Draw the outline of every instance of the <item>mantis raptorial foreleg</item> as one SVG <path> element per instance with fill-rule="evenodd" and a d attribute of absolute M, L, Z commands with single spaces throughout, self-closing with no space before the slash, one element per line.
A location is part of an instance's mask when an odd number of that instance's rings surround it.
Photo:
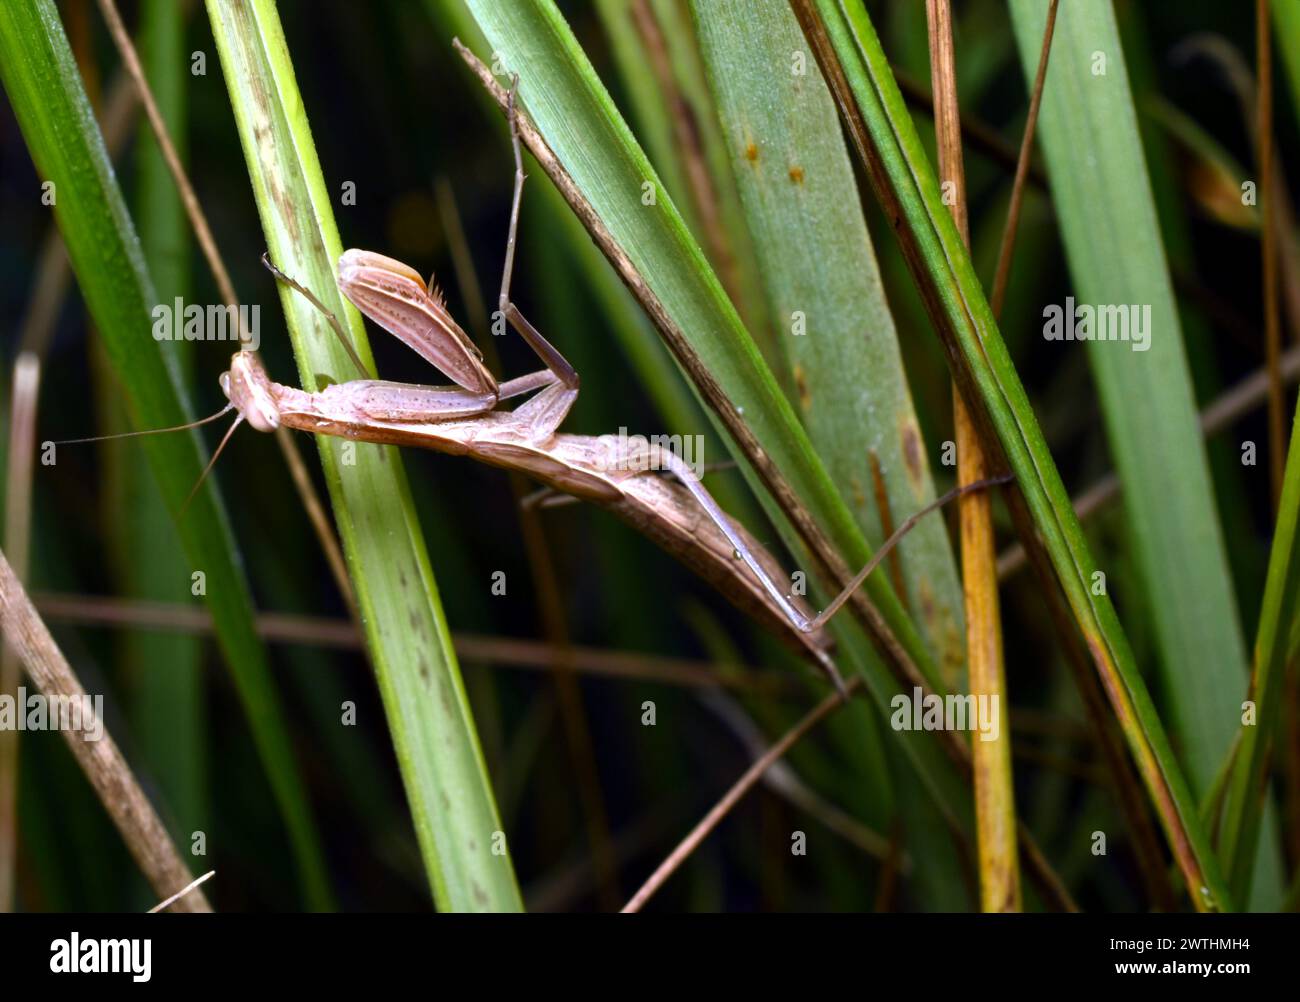
<path fill-rule="evenodd" d="M 419 387 L 362 379 L 355 390 L 370 400 L 376 419 L 439 422 L 490 412 L 498 402 L 558 383 L 564 391 L 546 394 L 544 401 L 524 410 L 520 416 L 532 419 L 535 437 L 546 439 L 565 418 L 578 393 L 579 379 L 571 364 L 523 315 L 509 299 L 524 176 L 512 88 L 510 103 L 510 119 L 516 172 L 499 303 L 500 319 L 515 328 L 548 368 L 500 385 L 483 363 L 482 354 L 450 315 L 431 278 L 426 284 L 415 271 L 399 261 L 368 251 L 349 249 L 339 260 L 338 287 L 364 314 L 402 341 L 457 384 L 453 387 Z M 264 254 L 263 262 L 276 278 L 300 293 L 325 316 L 363 376 L 367 374 L 340 320 L 310 290 L 278 268 Z"/>
<path fill-rule="evenodd" d="M 270 259 L 268 252 L 264 252 L 261 258 L 262 264 L 280 281 L 299 293 L 326 318 L 339 340 L 341 345 L 348 354 L 362 379 L 369 379 L 369 373 L 360 358 L 353 343 L 333 311 L 329 310 L 309 289 L 279 269 Z"/>

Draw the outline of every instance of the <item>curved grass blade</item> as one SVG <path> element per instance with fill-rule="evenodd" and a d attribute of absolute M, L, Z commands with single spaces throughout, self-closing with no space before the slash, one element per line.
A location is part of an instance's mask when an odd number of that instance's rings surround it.
<path fill-rule="evenodd" d="M 854 143 L 888 216 L 893 219 L 910 269 L 948 353 L 951 366 L 992 457 L 1001 453 L 1016 476 L 1018 495 L 1009 493 L 1019 530 L 1027 545 L 1044 548 L 1091 652 L 1197 909 L 1229 908 L 1230 899 L 1192 797 L 1138 669 L 1131 648 L 1108 596 L 1096 586 L 1098 570 L 958 231 L 945 206 L 936 179 L 870 21 L 859 0 L 791 0 L 807 38 L 831 84 Z"/>
<path fill-rule="evenodd" d="M 81 291 L 126 394 L 129 408 L 137 428 L 169 427 L 192 420 L 193 414 L 181 385 L 175 357 L 151 336 L 151 306 L 158 300 L 54 4 L 48 0 L 17 0 L 0 5 L 0 76 L 40 176 L 53 185 L 55 215 Z M 203 447 L 196 431 L 139 439 L 178 528 L 191 571 L 205 574 L 205 591 L 226 663 L 232 672 L 256 745 L 287 828 L 305 897 L 312 908 L 328 909 L 332 904 L 323 857 L 262 645 L 253 626 L 253 608 L 224 509 L 215 488 L 199 492 L 182 520 L 177 515 L 203 467 Z M 175 581 L 173 595 L 190 599 L 191 578 Z"/>
<path fill-rule="evenodd" d="M 194 637 L 150 631 L 129 631 L 122 639 L 124 663 L 134 666 L 134 725 L 141 748 L 175 818 L 178 833 L 211 828 L 207 787 L 206 725 L 200 643 Z M 121 532 L 127 558 L 121 562 L 127 594 L 162 602 L 172 596 L 168 582 L 187 577 L 183 552 L 156 488 L 149 480 L 144 456 L 130 441 L 114 443 L 121 477 L 120 501 L 113 510 L 127 513 Z M 143 252 L 161 303 L 189 297 L 190 234 L 180 199 L 152 132 L 142 129 L 137 142 L 135 206 Z M 183 6 L 168 0 L 148 0 L 141 4 L 140 55 L 160 109 L 183 157 L 189 53 L 183 46 L 188 17 Z M 183 379 L 188 386 L 193 368 L 192 344 L 173 342 Z"/>
<path fill-rule="evenodd" d="M 798 71 L 790 56 L 804 44 L 797 22 L 784 4 L 754 5 L 738 0 L 697 1 L 692 5 L 708 72 L 772 316 L 779 318 L 778 338 L 793 373 L 800 417 L 835 486 L 871 545 L 878 546 L 901 518 L 934 500 L 934 489 L 899 350 L 895 329 L 862 213 L 857 210 L 859 195 L 833 103 L 815 64 Z M 890 558 L 894 583 L 924 634 L 946 685 L 957 685 L 965 663 L 961 588 L 942 520 L 919 523 Z"/>
<path fill-rule="evenodd" d="M 440 909 L 459 911 L 515 911 L 523 907 L 482 753 L 398 450 L 319 436 L 318 445 L 328 487 L 434 900 Z M 373 366 L 359 315 L 339 293 L 333 271 L 342 247 L 279 19 L 272 0 L 231 3 L 209 0 L 209 13 L 271 258 L 280 268 L 308 287 L 346 324 L 364 363 Z M 349 378 L 351 363 L 321 315 L 291 289 L 280 290 L 303 387 L 316 391 L 323 373 Z"/>
<path fill-rule="evenodd" d="M 1195 792 L 1207 789 L 1233 738 L 1237 716 L 1235 696 L 1246 672 L 1245 654 L 1174 297 L 1165 260 L 1116 24 L 1110 3 L 1064 4 L 1060 11 L 1055 52 L 1044 93 L 1040 130 L 1055 205 L 1079 303 L 1149 305 L 1148 350 L 1134 351 L 1121 342 L 1088 342 L 1111 448 L 1122 481 L 1127 521 L 1158 638 L 1162 686 L 1170 711 L 1170 731 Z M 1011 10 L 1028 73 L 1036 62 L 1044 10 L 1033 0 L 1013 0 Z M 1080 147 L 1092 151 L 1086 159 L 1077 155 Z"/>

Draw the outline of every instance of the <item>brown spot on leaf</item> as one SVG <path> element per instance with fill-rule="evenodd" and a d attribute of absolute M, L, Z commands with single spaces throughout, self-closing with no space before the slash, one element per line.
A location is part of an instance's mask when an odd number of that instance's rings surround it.
<path fill-rule="evenodd" d="M 805 173 L 802 167 L 796 165 L 791 167 L 789 170 L 789 176 L 792 182 L 796 184 L 803 184 Z"/>
<path fill-rule="evenodd" d="M 889 496 L 882 469 L 875 450 L 869 450 L 868 454 L 881 528 L 882 539 L 889 539 L 894 533 L 894 521 Z M 888 564 L 892 586 L 903 607 L 908 610 L 908 599 L 902 567 L 900 549 L 894 546 L 886 557 Z"/>
<path fill-rule="evenodd" d="M 919 497 L 925 476 L 926 468 L 920 435 L 915 423 L 909 419 L 905 419 L 900 432 L 902 453 L 909 480 L 914 491 Z"/>
<path fill-rule="evenodd" d="M 796 363 L 793 368 L 793 375 L 801 407 L 806 411 L 810 408 L 811 404 L 810 390 L 808 386 L 806 373 L 801 364 Z"/>
<path fill-rule="evenodd" d="M 747 143 L 745 150 L 745 158 L 751 162 L 757 162 L 759 151 L 757 146 L 752 140 Z"/>
<path fill-rule="evenodd" d="M 932 622 L 936 614 L 936 607 L 933 593 L 928 580 L 922 578 L 918 584 L 917 595 L 923 618 Z"/>

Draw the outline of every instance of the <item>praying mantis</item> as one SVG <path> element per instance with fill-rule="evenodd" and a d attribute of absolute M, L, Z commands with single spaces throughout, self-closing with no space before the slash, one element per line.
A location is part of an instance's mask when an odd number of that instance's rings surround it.
<path fill-rule="evenodd" d="M 605 507 L 677 558 L 730 600 L 820 667 L 842 693 L 846 689 L 829 652 L 831 644 L 823 626 L 918 519 L 956 496 L 1006 480 L 1000 477 L 957 487 L 905 520 L 840 594 L 818 615 L 782 581 L 789 581 L 773 554 L 722 511 L 693 469 L 670 450 L 638 438 L 592 437 L 558 431 L 579 394 L 579 374 L 520 311 L 510 298 L 524 174 L 515 102 L 516 87 L 511 87 L 507 109 L 515 167 L 512 203 L 498 303 L 499 314 L 525 341 L 546 367 L 500 384 L 484 363 L 482 354 L 453 318 L 436 286 L 403 263 L 374 252 L 350 249 L 339 258 L 337 279 L 340 290 L 364 315 L 409 346 L 455 385 L 430 386 L 365 378 L 333 384 L 313 393 L 272 381 L 255 352 L 239 350 L 220 379 L 220 388 L 238 415 L 214 454 L 212 463 L 241 421 L 264 433 L 283 427 L 370 443 L 428 448 L 523 473 L 553 491 Z M 368 376 L 340 321 L 311 291 L 264 258 L 263 262 L 278 280 L 299 292 L 326 317 L 362 375 Z M 527 396 L 514 410 L 499 409 L 501 402 Z"/>

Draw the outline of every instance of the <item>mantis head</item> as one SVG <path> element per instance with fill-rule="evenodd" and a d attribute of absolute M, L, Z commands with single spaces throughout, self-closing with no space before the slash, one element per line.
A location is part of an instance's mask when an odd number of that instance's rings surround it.
<path fill-rule="evenodd" d="M 276 430 L 280 425 L 279 415 L 271 388 L 272 382 L 254 352 L 241 351 L 233 355 L 229 370 L 220 376 L 220 386 L 225 396 L 250 426 L 259 431 L 268 432 Z"/>

